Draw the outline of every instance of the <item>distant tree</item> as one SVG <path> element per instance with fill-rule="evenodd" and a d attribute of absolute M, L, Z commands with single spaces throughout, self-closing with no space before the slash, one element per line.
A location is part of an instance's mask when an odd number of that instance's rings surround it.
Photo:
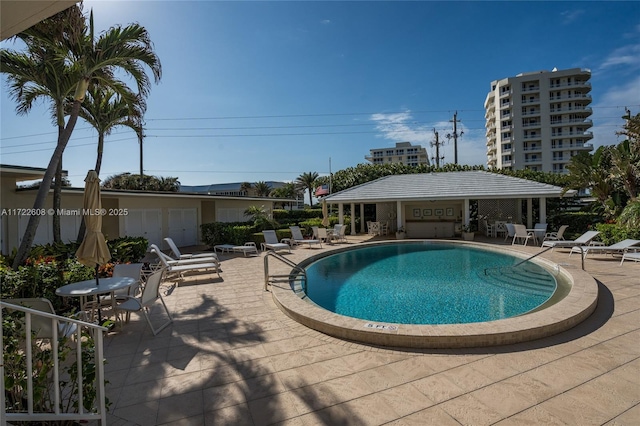
<path fill-rule="evenodd" d="M 269 184 L 263 181 L 257 181 L 253 186 L 257 196 L 267 197 L 270 195 L 272 188 Z"/>
<path fill-rule="evenodd" d="M 250 182 L 245 182 L 247 181 L 243 182 L 242 182 L 240 186 L 240 192 L 243 192 L 246 197 L 247 194 L 248 196 L 253 186 Z"/>
<path fill-rule="evenodd" d="M 35 188 L 39 188 L 42 182 L 43 181 L 39 181 L 24 185 L 19 185 L 19 188 L 27 188 L 31 189 Z M 62 179 L 62 186 L 65 187 L 70 187 L 71 183 L 68 178 L 63 176 Z M 54 184 L 52 181 L 51 186 L 53 189 Z"/>
<path fill-rule="evenodd" d="M 305 172 L 296 179 L 296 183 L 298 187 L 304 190 L 308 190 L 310 205 L 311 206 L 313 205 L 312 198 L 312 193 L 316 185 L 316 181 L 320 175 L 316 172 Z"/>
<path fill-rule="evenodd" d="M 296 199 L 298 194 L 294 183 L 290 182 L 283 186 L 272 190 L 270 195 L 271 197 L 280 198 Z M 290 207 L 291 202 L 288 202 L 288 203 Z M 283 204 L 283 209 L 285 203 L 281 203 Z"/>
<path fill-rule="evenodd" d="M 105 179 L 102 184 L 102 188 L 109 189 L 134 190 L 141 190 L 167 192 L 178 192 L 180 185 L 177 177 L 159 177 L 147 175 L 142 176 L 135 174 L 127 173 L 120 174 L 111 176 Z"/>
<path fill-rule="evenodd" d="M 270 220 L 268 215 L 265 209 L 264 205 L 260 206 L 251 206 L 244 211 L 244 214 L 251 217 L 253 221 L 255 226 L 261 230 L 268 229 L 274 229 L 274 221 Z"/>

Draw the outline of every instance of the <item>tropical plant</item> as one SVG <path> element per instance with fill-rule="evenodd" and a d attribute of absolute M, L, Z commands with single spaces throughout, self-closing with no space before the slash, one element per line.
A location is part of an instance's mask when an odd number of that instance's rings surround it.
<path fill-rule="evenodd" d="M 290 182 L 283 186 L 278 188 L 273 189 L 270 194 L 272 197 L 279 198 L 296 199 L 298 194 L 299 194 L 294 183 Z M 283 209 L 285 204 L 283 201 L 282 205 Z M 287 204 L 291 204 L 289 201 Z"/>
<path fill-rule="evenodd" d="M 249 182 L 245 182 L 247 181 L 243 182 L 242 182 L 240 186 L 240 192 L 244 194 L 243 195 L 247 196 L 253 187 L 253 185 Z"/>
<path fill-rule="evenodd" d="M 261 196 L 266 197 L 271 193 L 272 187 L 267 183 L 263 181 L 257 181 L 253 186 L 257 196 Z"/>
<path fill-rule="evenodd" d="M 110 88 L 124 98 L 132 93 L 120 76 L 130 77 L 136 84 L 139 96 L 146 97 L 150 88 L 150 80 L 145 71 L 145 66 L 150 69 L 156 82 L 161 78 L 161 66 L 146 29 L 138 24 L 132 24 L 126 27 L 113 27 L 96 38 L 94 34 L 93 16 L 91 12 L 88 24 L 80 6 L 75 5 L 17 35 L 26 45 L 26 52 L 15 52 L 4 49 L 0 50 L 0 71 L 6 74 L 10 87 L 10 94 L 18 102 L 17 113 L 28 113 L 34 100 L 43 97 L 52 98 L 56 111 L 56 121 L 59 131 L 58 141 L 35 199 L 33 209 L 42 209 L 56 170 L 61 170 L 62 156 L 79 116 L 80 108 L 90 83 Z M 24 260 L 33 241 L 40 217 L 36 215 L 31 215 L 13 265 L 14 269 Z M 59 114 L 65 102 L 72 102 L 67 110 L 69 117 L 64 126 L 64 115 Z"/>
<path fill-rule="evenodd" d="M 297 186 L 303 190 L 307 190 L 309 195 L 310 206 L 314 205 L 313 204 L 312 199 L 312 192 L 315 188 L 319 174 L 316 172 L 305 172 L 300 175 L 296 180 Z"/>
<path fill-rule="evenodd" d="M 257 231 L 261 231 L 265 229 L 274 229 L 276 224 L 270 219 L 268 214 L 263 204 L 261 207 L 255 206 L 251 206 L 244 211 L 245 216 L 251 217 L 253 221 Z"/>
<path fill-rule="evenodd" d="M 102 183 L 102 187 L 106 189 L 137 190 L 159 191 L 170 192 L 179 192 L 180 184 L 177 177 L 159 177 L 148 175 L 141 176 L 127 172 L 107 177 Z"/>

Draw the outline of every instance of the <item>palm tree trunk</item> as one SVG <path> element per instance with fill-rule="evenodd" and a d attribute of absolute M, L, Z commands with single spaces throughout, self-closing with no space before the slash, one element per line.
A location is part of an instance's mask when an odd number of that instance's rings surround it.
<path fill-rule="evenodd" d="M 310 208 L 312 205 L 312 188 L 310 187 L 308 188 L 310 203 Z"/>
<path fill-rule="evenodd" d="M 77 121 L 80 107 L 80 101 L 75 101 L 68 121 L 64 131 L 60 136 L 56 147 L 50 161 L 35 199 L 33 209 L 42 209 L 46 200 L 56 170 Z M 31 215 L 20 245 L 11 267 L 15 270 L 24 262 L 32 245 L 41 215 Z"/>
<path fill-rule="evenodd" d="M 61 158 L 57 165 L 55 175 L 54 181 L 53 202 L 53 238 L 55 243 L 59 243 L 62 242 L 61 237 L 61 231 L 60 216 L 57 214 L 61 206 L 61 199 L 62 177 L 62 158 Z"/>

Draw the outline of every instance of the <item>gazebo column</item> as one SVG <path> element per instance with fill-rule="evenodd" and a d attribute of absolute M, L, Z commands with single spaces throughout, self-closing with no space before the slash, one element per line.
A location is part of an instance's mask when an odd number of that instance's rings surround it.
<path fill-rule="evenodd" d="M 546 198 L 542 197 L 539 200 L 539 222 L 542 223 L 547 223 L 546 214 Z"/>
<path fill-rule="evenodd" d="M 397 200 L 396 204 L 396 208 L 397 212 L 396 216 L 397 224 L 396 230 L 401 228 L 402 226 L 403 228 L 403 215 L 402 202 Z"/>
<path fill-rule="evenodd" d="M 339 203 L 338 206 L 338 212 L 339 220 L 339 224 L 344 224 L 344 205 L 343 203 Z"/>
<path fill-rule="evenodd" d="M 533 229 L 533 207 L 532 198 L 527 198 L 527 228 L 531 229 L 532 227 Z"/>
<path fill-rule="evenodd" d="M 350 205 L 351 227 L 351 235 L 356 235 L 357 231 L 356 233 L 355 208 L 355 203 L 352 202 Z"/>
<path fill-rule="evenodd" d="M 469 226 L 470 222 L 470 200 L 466 198 L 463 201 L 463 226 Z"/>
<path fill-rule="evenodd" d="M 363 234 L 366 232 L 365 228 L 364 209 L 364 203 L 360 203 L 360 233 L 364 233 Z"/>

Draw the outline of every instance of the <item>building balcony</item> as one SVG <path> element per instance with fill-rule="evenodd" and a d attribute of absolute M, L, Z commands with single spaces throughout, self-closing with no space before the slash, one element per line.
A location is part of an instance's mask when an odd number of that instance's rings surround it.
<path fill-rule="evenodd" d="M 552 133 L 551 137 L 554 138 L 566 138 L 578 136 L 583 137 L 587 139 L 592 139 L 593 137 L 593 133 L 589 131 L 576 131 L 574 132 L 568 132 Z"/>
<path fill-rule="evenodd" d="M 538 92 L 540 91 L 540 87 L 538 86 L 534 86 L 536 87 L 530 87 L 522 88 L 521 91 L 523 93 L 527 93 Z"/>
<path fill-rule="evenodd" d="M 524 162 L 529 165 L 534 164 L 540 164 L 542 163 L 542 159 L 541 157 L 529 158 L 525 157 Z"/>
<path fill-rule="evenodd" d="M 540 114 L 540 110 L 537 110 L 532 112 L 530 111 L 524 111 L 522 112 L 522 116 L 532 117 L 533 116 L 539 116 Z"/>
<path fill-rule="evenodd" d="M 522 125 L 523 128 L 537 128 L 541 127 L 541 123 L 539 122 L 535 123 L 527 123 Z"/>
<path fill-rule="evenodd" d="M 565 82 L 558 84 L 552 84 L 551 83 L 550 88 L 555 89 L 573 87 L 571 88 L 582 87 L 590 88 L 592 87 L 590 82 L 588 81 L 568 81 L 570 82 Z"/>
<path fill-rule="evenodd" d="M 522 101 L 521 103 L 524 104 L 530 104 L 528 105 L 536 104 L 540 104 L 540 99 L 538 98 L 534 99 L 527 99 Z"/>
<path fill-rule="evenodd" d="M 537 146 L 533 147 L 525 146 L 524 148 L 523 146 L 523 151 L 526 152 L 541 152 L 542 150 L 542 146 Z"/>
<path fill-rule="evenodd" d="M 537 135 L 524 135 L 523 138 L 525 140 L 541 140 L 541 135 L 539 134 L 535 134 Z"/>
<path fill-rule="evenodd" d="M 577 94 L 568 94 L 557 96 L 551 96 L 550 99 L 552 101 L 559 101 L 566 100 L 581 99 L 592 100 L 591 95 L 584 93 L 581 93 Z"/>
<path fill-rule="evenodd" d="M 500 109 L 510 108 L 512 106 L 512 102 L 505 102 L 500 104 Z"/>

